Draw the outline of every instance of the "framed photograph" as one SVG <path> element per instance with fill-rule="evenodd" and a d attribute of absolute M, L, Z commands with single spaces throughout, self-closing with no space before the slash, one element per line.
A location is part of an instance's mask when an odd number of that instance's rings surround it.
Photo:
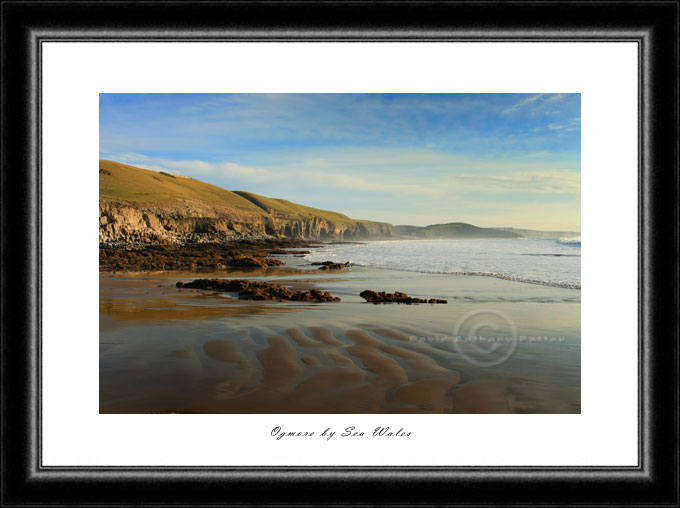
<path fill-rule="evenodd" d="M 2 316 L 3 364 L 2 505 L 158 505 L 331 504 L 340 505 L 560 504 L 678 506 L 678 443 L 678 2 L 543 3 L 421 2 L 382 3 L 3 2 Z"/>

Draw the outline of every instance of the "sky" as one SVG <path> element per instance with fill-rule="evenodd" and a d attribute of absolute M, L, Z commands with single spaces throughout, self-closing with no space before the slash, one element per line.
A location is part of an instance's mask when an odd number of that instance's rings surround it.
<path fill-rule="evenodd" d="M 548 230 L 580 231 L 580 94 L 539 93 L 531 94 L 100 94 L 100 158 L 187 176 L 231 190 L 242 190 L 346 214 L 354 218 L 423 226 L 436 223 L 465 222 L 482 227 L 500 226 Z"/>

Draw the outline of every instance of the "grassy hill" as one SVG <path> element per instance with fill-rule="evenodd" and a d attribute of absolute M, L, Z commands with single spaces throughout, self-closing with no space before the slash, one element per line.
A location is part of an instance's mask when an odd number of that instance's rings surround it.
<path fill-rule="evenodd" d="M 99 160 L 99 198 L 117 201 L 124 201 L 136 204 L 169 204 L 175 202 L 191 202 L 219 206 L 233 210 L 267 214 L 283 215 L 292 219 L 306 219 L 318 217 L 334 223 L 347 226 L 370 225 L 379 223 L 352 219 L 340 213 L 304 206 L 282 199 L 269 198 L 249 192 L 228 190 L 187 177 L 144 169 L 113 161 Z"/>
<path fill-rule="evenodd" d="M 466 223 L 449 223 L 447 224 L 438 224 L 421 227 L 417 226 L 401 225 L 394 226 L 395 232 L 398 236 L 420 238 L 516 238 L 522 236 L 514 232 L 490 228 L 482 228 Z"/>
<path fill-rule="evenodd" d="M 246 199 L 261 209 L 269 213 L 275 212 L 302 218 L 308 218 L 313 216 L 320 217 L 333 222 L 343 224 L 355 224 L 362 221 L 358 221 L 336 212 L 317 209 L 298 204 L 282 199 L 269 198 L 252 193 L 243 191 L 234 191 L 234 193 Z"/>
<path fill-rule="evenodd" d="M 156 203 L 168 203 L 174 201 L 189 201 L 227 207 L 241 211 L 261 212 L 259 208 L 247 199 L 231 191 L 187 177 L 147 170 L 124 164 L 111 161 L 99 160 L 99 198 L 149 204 Z"/>

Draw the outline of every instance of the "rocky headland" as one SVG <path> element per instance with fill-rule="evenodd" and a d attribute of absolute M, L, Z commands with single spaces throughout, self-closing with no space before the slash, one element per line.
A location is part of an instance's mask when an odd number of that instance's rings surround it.
<path fill-rule="evenodd" d="M 99 239 L 100 247 L 126 249 L 158 245 L 183 245 L 273 239 L 334 241 L 339 240 L 386 239 L 394 236 L 392 224 L 352 219 L 342 214 L 299 205 L 285 200 L 268 198 L 243 191 L 234 192 L 186 177 L 148 170 L 110 161 L 99 161 Z"/>
<path fill-rule="evenodd" d="M 324 292 L 313 289 L 309 291 L 294 291 L 283 286 L 261 281 L 253 281 L 245 279 L 197 279 L 192 282 L 187 283 L 181 282 L 177 282 L 176 287 L 183 289 L 186 288 L 238 293 L 240 299 L 251 300 L 269 300 L 315 302 L 338 302 L 342 300 L 338 297 L 333 297 L 330 292 Z"/>

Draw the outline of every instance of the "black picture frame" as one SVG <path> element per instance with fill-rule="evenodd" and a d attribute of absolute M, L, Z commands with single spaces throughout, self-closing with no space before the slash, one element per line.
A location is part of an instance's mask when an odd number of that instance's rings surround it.
<path fill-rule="evenodd" d="M 566 504 L 678 506 L 678 375 L 679 301 L 678 42 L 680 4 L 676 1 L 382 2 L 248 2 L 2 1 L 2 506 L 93 505 L 333 504 L 432 505 Z M 249 467 L 245 468 L 177 467 L 43 467 L 40 462 L 41 314 L 41 44 L 47 41 L 200 41 L 214 41 L 542 41 L 636 41 L 639 46 L 640 91 L 639 228 L 639 424 L 640 464 L 635 467 Z"/>

